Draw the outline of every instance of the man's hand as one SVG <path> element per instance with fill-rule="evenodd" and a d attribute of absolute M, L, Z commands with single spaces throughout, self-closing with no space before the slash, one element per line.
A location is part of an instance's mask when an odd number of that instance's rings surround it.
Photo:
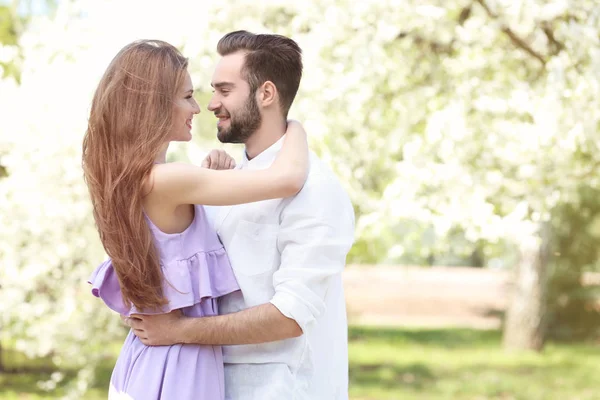
<path fill-rule="evenodd" d="M 134 314 L 130 317 L 126 319 L 126 323 L 132 328 L 133 332 L 140 340 L 144 345 L 152 346 L 171 345 L 182 342 L 178 336 L 181 325 L 185 318 L 180 310 L 175 310 L 167 314 L 149 315 Z"/>
<path fill-rule="evenodd" d="M 214 149 L 206 156 L 201 165 L 202 167 L 217 170 L 232 169 L 236 167 L 235 159 L 223 150 L 218 149 Z"/>
<path fill-rule="evenodd" d="M 207 345 L 234 345 L 263 343 L 277 341 L 299 336 L 304 333 L 296 321 L 285 316 L 272 303 L 266 303 L 259 306 L 255 306 L 235 313 L 213 316 L 197 317 L 184 317 L 178 309 L 168 314 L 152 315 L 143 315 L 135 314 L 127 318 L 127 323 L 143 344 L 151 346 L 168 345 L 179 343 Z"/>

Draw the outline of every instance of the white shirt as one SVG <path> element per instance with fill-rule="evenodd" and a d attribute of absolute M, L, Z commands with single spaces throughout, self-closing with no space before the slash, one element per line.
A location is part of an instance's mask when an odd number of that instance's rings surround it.
<path fill-rule="evenodd" d="M 286 316 L 295 320 L 303 330 L 303 336 L 265 344 L 224 346 L 226 399 L 231 400 L 344 400 L 348 399 L 348 362 L 346 309 L 341 275 L 345 264 L 346 256 L 354 241 L 354 211 L 348 196 L 331 170 L 311 152 L 308 178 L 302 190 L 294 197 L 226 207 L 206 207 L 208 216 L 226 249 L 241 290 L 221 298 L 219 308 L 221 314 L 236 312 L 254 306 L 271 302 Z M 246 157 L 238 167 L 242 169 L 263 169 L 271 165 L 282 145 L 283 138 L 249 162 Z"/>

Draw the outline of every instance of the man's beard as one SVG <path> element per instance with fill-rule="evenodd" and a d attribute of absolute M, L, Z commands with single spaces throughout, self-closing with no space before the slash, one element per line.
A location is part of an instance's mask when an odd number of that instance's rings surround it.
<path fill-rule="evenodd" d="M 241 108 L 233 114 L 229 114 L 230 122 L 229 128 L 219 127 L 217 137 L 223 143 L 245 143 L 248 138 L 260 127 L 262 120 L 261 114 L 256 102 L 255 96 L 251 93 L 247 100 Z"/>

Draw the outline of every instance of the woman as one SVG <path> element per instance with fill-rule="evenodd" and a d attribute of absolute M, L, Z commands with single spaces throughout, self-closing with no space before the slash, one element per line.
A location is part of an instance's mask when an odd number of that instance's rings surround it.
<path fill-rule="evenodd" d="M 217 315 L 216 298 L 239 289 L 222 245 L 207 223 L 202 205 L 230 205 L 291 196 L 297 193 L 304 183 L 308 166 L 308 150 L 305 132 L 298 123 L 290 123 L 281 153 L 272 166 L 265 170 L 213 170 L 180 163 L 164 163 L 170 141 L 190 141 L 192 118 L 200 110 L 192 95 L 193 91 L 186 60 L 175 47 L 160 41 L 137 41 L 123 48 L 112 61 L 100 82 L 93 99 L 88 127 L 83 144 L 83 169 L 93 205 L 95 219 L 102 243 L 110 259 L 98 267 L 90 279 L 94 295 L 99 296 L 114 311 L 127 316 L 134 313 L 166 313 L 179 308 L 187 316 Z M 121 351 L 111 378 L 110 397 L 134 399 L 220 399 L 224 398 L 222 349 L 217 346 L 180 345 L 156 347 L 146 347 L 130 332 Z"/>

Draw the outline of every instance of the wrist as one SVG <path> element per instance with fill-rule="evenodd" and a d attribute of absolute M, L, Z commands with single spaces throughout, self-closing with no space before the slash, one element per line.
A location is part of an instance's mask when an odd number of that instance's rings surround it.
<path fill-rule="evenodd" d="M 190 344 L 189 335 L 189 330 L 190 332 L 189 325 L 192 318 L 181 316 L 176 323 L 172 328 L 174 332 L 175 338 L 177 343 Z"/>
<path fill-rule="evenodd" d="M 202 341 L 205 340 L 200 333 L 204 330 L 206 326 L 206 322 L 209 317 L 187 317 L 183 316 L 179 321 L 177 327 L 175 327 L 176 331 L 177 338 L 179 343 L 188 344 L 207 344 Z"/>

